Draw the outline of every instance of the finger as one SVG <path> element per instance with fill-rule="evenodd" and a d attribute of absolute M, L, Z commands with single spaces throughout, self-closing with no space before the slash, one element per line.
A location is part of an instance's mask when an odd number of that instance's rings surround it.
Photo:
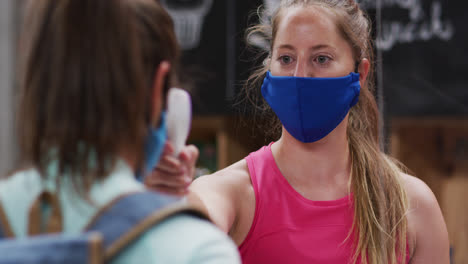
<path fill-rule="evenodd" d="M 148 189 L 162 193 L 169 194 L 169 195 L 182 196 L 186 195 L 189 193 L 188 188 L 184 189 L 180 189 L 174 188 L 168 186 L 162 185 L 158 185 L 156 186 L 147 186 Z"/>
<path fill-rule="evenodd" d="M 153 181 L 152 180 L 145 182 L 146 187 L 147 186 L 158 186 L 163 185 L 174 189 L 181 190 L 187 189 L 190 184 L 185 182 L 182 184 L 179 182 L 171 181 L 161 181 L 157 180 Z"/>
<path fill-rule="evenodd" d="M 199 154 L 199 151 L 197 147 L 193 145 L 189 145 L 185 147 L 184 147 L 180 154 L 179 155 L 179 159 L 184 162 L 188 162 L 190 164 L 194 164 L 198 158 Z"/>
<path fill-rule="evenodd" d="M 145 183 L 152 184 L 163 184 L 167 183 L 167 184 L 172 186 L 177 187 L 183 186 L 184 187 L 188 184 L 189 184 L 184 174 L 168 174 L 159 170 L 156 170 L 151 174 L 146 177 L 145 178 Z"/>
<path fill-rule="evenodd" d="M 157 184 L 167 185 L 176 188 L 185 188 L 189 186 L 191 182 L 191 178 L 186 176 L 185 174 L 174 175 L 170 175 L 159 171 L 157 170 L 152 173 L 152 174 L 145 177 L 145 184 L 152 185 L 159 185 Z"/>
<path fill-rule="evenodd" d="M 183 152 L 181 153 L 180 158 L 181 161 L 184 165 L 187 171 L 186 175 L 188 181 L 188 179 L 193 180 L 193 179 L 195 175 L 195 169 L 197 160 L 199 155 L 199 151 L 198 150 L 194 145 L 190 145 L 185 147 Z"/>
<path fill-rule="evenodd" d="M 177 159 L 171 156 L 163 156 L 160 161 L 156 167 L 157 168 L 172 174 L 177 173 L 183 173 L 185 169 L 184 168 L 183 164 Z"/>
<path fill-rule="evenodd" d="M 166 141 L 164 145 L 164 147 L 162 155 L 172 155 L 174 151 L 174 148 L 171 142 L 170 141 Z"/>
<path fill-rule="evenodd" d="M 179 159 L 172 156 L 167 155 L 163 157 L 161 161 L 165 165 L 173 167 L 180 167 L 182 164 L 180 160 Z"/>
<path fill-rule="evenodd" d="M 158 170 L 162 173 L 173 175 L 181 174 L 186 172 L 186 170 L 185 166 L 182 165 L 177 167 L 167 166 L 163 164 L 161 164 L 152 170 L 154 171 Z"/>

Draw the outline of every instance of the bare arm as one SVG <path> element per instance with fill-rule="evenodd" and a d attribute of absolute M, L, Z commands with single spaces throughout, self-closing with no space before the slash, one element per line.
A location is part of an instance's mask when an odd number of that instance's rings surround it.
<path fill-rule="evenodd" d="M 232 191 L 228 185 L 223 183 L 223 175 L 215 174 L 203 176 L 194 181 L 190 187 L 189 201 L 192 203 L 202 204 L 205 208 L 211 220 L 222 230 L 226 233 L 228 233 L 234 221 L 236 213 L 235 207 L 231 198 L 230 192 Z"/>
<path fill-rule="evenodd" d="M 255 197 L 253 189 L 245 160 L 242 160 L 214 174 L 201 177 L 194 181 L 190 187 L 191 194 L 189 199 L 193 202 L 197 203 L 201 202 L 207 210 L 212 221 L 221 229 L 225 232 L 230 234 L 236 243 L 240 244 L 243 240 L 250 227 L 253 217 L 255 209 Z"/>
<path fill-rule="evenodd" d="M 196 159 L 198 156 L 198 150 L 193 146 L 188 146 L 184 148 L 178 158 L 171 157 L 173 150 L 169 142 L 166 146 L 163 157 L 154 172 L 145 178 L 145 184 L 150 189 L 175 195 L 187 195 L 189 202 L 193 203 L 202 208 L 206 211 L 211 219 L 220 229 L 229 234 L 234 241 L 239 245 L 243 241 L 250 229 L 253 219 L 255 211 L 255 196 L 250 177 L 246 161 L 242 160 L 228 167 L 213 174 L 200 177 L 191 184 Z"/>
<path fill-rule="evenodd" d="M 406 187 L 410 203 L 410 207 L 408 215 L 408 222 L 410 234 L 410 246 L 412 243 L 412 249 L 411 264 L 449 264 L 449 242 L 447 230 L 441 210 L 434 195 L 427 185 L 419 179 L 411 176 L 405 175 Z"/>

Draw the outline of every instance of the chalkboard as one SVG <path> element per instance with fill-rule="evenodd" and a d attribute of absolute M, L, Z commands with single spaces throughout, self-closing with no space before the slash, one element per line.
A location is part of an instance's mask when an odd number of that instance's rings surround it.
<path fill-rule="evenodd" d="M 383 84 L 386 114 L 390 116 L 468 116 L 468 21 L 465 14 L 468 7 L 468 3 L 462 0 L 381 0 L 381 15 L 379 37 L 376 41 L 376 45 L 382 54 L 383 76 Z M 361 0 L 360 5 L 374 15 L 372 20 L 376 21 L 377 1 L 373 0 Z"/>
<path fill-rule="evenodd" d="M 183 51 L 179 72 L 179 76 L 181 80 L 181 86 L 189 90 L 192 96 L 193 106 L 194 113 L 198 115 L 221 114 L 225 114 L 230 110 L 226 101 L 228 95 L 228 80 L 232 74 L 230 69 L 233 61 L 227 61 L 230 57 L 227 40 L 231 33 L 227 30 L 229 27 L 229 15 L 227 11 L 229 1 L 203 0 L 161 0 L 162 5 L 164 6 L 174 20 L 175 28 L 179 43 Z"/>
<path fill-rule="evenodd" d="M 389 117 L 396 116 L 468 116 L 468 21 L 465 13 L 468 8 L 468 2 L 464 0 L 357 0 L 362 8 L 368 11 L 375 26 L 380 28 L 374 35 L 380 36 L 375 42 L 381 56 L 382 69 L 379 95 L 383 93 L 385 114 Z M 278 4 L 280 0 L 166 0 L 161 3 L 171 2 L 172 6 L 165 4 L 175 10 L 187 8 L 194 10 L 203 3 L 210 3 L 210 7 L 203 16 L 203 28 L 200 32 L 200 42 L 192 46 L 186 38 L 180 37 L 182 44 L 185 48 L 183 61 L 184 71 L 182 75 L 193 88 L 194 102 L 196 113 L 203 114 L 226 114 L 231 112 L 232 100 L 240 91 L 242 82 L 247 78 L 251 70 L 259 61 L 254 60 L 255 53 L 245 49 L 244 32 L 249 23 L 258 22 L 252 15 L 261 3 L 270 13 Z M 179 20 L 190 13 L 179 13 Z"/>

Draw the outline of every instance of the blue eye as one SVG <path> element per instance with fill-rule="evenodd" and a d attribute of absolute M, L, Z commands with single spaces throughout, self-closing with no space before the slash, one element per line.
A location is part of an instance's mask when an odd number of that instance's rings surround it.
<path fill-rule="evenodd" d="M 286 55 L 282 56 L 279 59 L 282 64 L 290 64 L 292 62 L 292 58 L 290 56 Z"/>
<path fill-rule="evenodd" d="M 321 55 L 322 56 L 318 56 L 316 59 L 316 61 L 320 64 L 326 64 L 330 59 L 329 57 Z"/>

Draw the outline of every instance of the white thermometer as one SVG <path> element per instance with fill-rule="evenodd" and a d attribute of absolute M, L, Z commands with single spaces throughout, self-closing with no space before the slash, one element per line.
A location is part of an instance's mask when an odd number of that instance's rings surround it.
<path fill-rule="evenodd" d="M 167 105 L 167 113 L 166 118 L 167 124 L 168 140 L 173 144 L 174 148 L 174 156 L 177 157 L 182 149 L 185 145 L 190 129 L 192 114 L 192 109 L 191 98 L 188 92 L 182 89 L 178 88 L 171 88 L 168 92 Z"/>

